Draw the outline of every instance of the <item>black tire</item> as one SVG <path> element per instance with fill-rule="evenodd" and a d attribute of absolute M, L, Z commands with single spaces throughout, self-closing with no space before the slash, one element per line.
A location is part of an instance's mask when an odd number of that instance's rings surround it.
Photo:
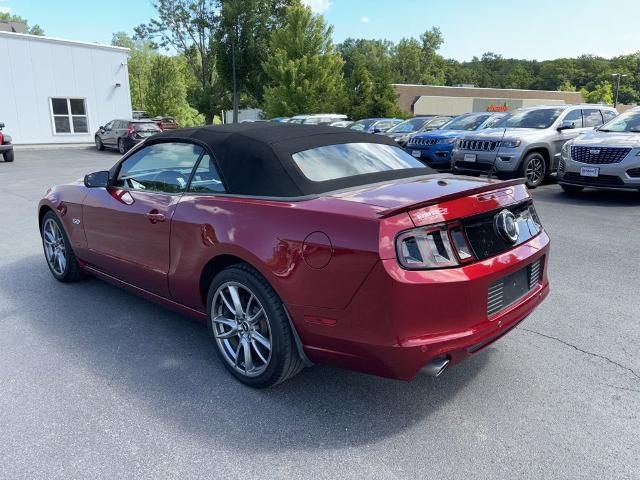
<path fill-rule="evenodd" d="M 6 151 L 3 155 L 4 161 L 8 163 L 10 163 L 14 161 L 14 153 L 13 149 Z"/>
<path fill-rule="evenodd" d="M 53 276 L 59 281 L 66 283 L 74 282 L 82 279 L 83 273 L 78 263 L 77 258 L 61 222 L 54 212 L 50 211 L 43 216 L 41 227 L 41 234 L 46 262 Z M 50 222 L 56 225 L 59 232 L 59 251 L 64 254 L 64 267 L 62 268 L 61 264 L 52 259 L 47 238 L 48 238 Z"/>
<path fill-rule="evenodd" d="M 105 149 L 104 145 L 100 137 L 96 135 L 95 138 L 95 143 L 97 150 L 102 151 Z"/>
<path fill-rule="evenodd" d="M 270 285 L 257 271 L 245 264 L 237 264 L 222 270 L 213 280 L 208 291 L 207 308 L 209 319 L 209 327 L 219 358 L 227 370 L 242 383 L 253 388 L 265 388 L 281 383 L 297 374 L 305 366 L 298 353 L 292 330 L 281 300 Z M 231 309 L 223 300 L 231 293 L 230 288 L 236 287 L 236 296 L 241 300 L 250 295 L 254 295 L 254 300 L 247 300 L 247 311 L 252 304 L 254 310 L 246 312 L 246 318 L 238 321 Z M 270 336 L 270 349 L 266 363 L 263 361 L 265 354 L 264 343 L 254 341 L 256 331 L 265 339 L 265 330 Z M 261 320 L 253 327 L 247 327 L 251 319 L 256 317 L 255 313 L 258 306 L 266 315 L 260 316 Z M 248 360 L 246 356 L 245 348 L 250 352 L 249 357 L 256 356 L 250 361 L 251 368 L 247 369 Z M 228 324 L 228 320 L 237 324 L 235 328 Z M 214 313 L 218 313 L 215 318 L 223 320 L 214 321 Z M 258 350 L 264 352 L 260 356 Z M 232 335 L 233 330 L 238 333 Z"/>
<path fill-rule="evenodd" d="M 532 189 L 541 185 L 544 181 L 547 174 L 547 163 L 543 155 L 538 152 L 532 152 L 527 155 L 523 161 L 521 166 L 520 173 L 521 177 L 524 177 L 527 187 Z"/>
<path fill-rule="evenodd" d="M 565 193 L 572 194 L 578 194 L 584 190 L 584 187 L 582 186 L 569 185 L 561 184 L 560 186 Z"/>
<path fill-rule="evenodd" d="M 124 155 L 127 151 L 124 141 L 121 137 L 118 141 L 118 150 L 120 154 Z"/>

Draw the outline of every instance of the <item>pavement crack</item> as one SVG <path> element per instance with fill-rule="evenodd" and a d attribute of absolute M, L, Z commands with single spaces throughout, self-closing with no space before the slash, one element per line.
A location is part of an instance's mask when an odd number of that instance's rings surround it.
<path fill-rule="evenodd" d="M 614 385 L 606 383 L 601 384 L 609 387 L 620 390 L 638 393 L 640 393 L 640 390 L 631 388 Z"/>
<path fill-rule="evenodd" d="M 558 342 L 564 345 L 572 348 L 584 354 L 598 358 L 607 361 L 607 362 L 627 371 L 633 375 L 636 379 L 640 380 L 640 374 L 631 368 L 617 362 L 604 355 L 599 354 L 587 351 L 580 348 L 566 341 L 556 337 L 549 335 L 533 330 L 521 327 L 517 330 L 520 330 L 544 337 Z"/>

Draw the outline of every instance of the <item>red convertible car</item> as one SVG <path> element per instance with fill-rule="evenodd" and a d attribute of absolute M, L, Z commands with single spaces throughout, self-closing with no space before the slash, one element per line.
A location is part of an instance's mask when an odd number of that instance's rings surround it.
<path fill-rule="evenodd" d="M 435 376 L 501 337 L 531 313 L 548 293 L 546 266 L 550 244 L 522 180 L 502 181 L 436 174 L 400 149 L 391 138 L 330 127 L 264 123 L 172 130 L 145 140 L 121 159 L 111 170 L 89 174 L 83 180 L 49 189 L 39 206 L 39 222 L 47 264 L 55 279 L 69 283 L 89 273 L 208 323 L 220 360 L 237 379 L 252 387 L 265 387 L 284 381 L 311 363 L 321 362 L 392 378 L 411 380 L 421 371 Z"/>

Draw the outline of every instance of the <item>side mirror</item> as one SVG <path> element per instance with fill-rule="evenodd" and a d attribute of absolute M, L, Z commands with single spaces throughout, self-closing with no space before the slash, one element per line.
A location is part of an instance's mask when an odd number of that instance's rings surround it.
<path fill-rule="evenodd" d="M 99 126 L 99 130 L 102 131 L 104 131 L 104 126 Z"/>
<path fill-rule="evenodd" d="M 374 128 L 372 133 L 377 134 L 382 132 L 382 130 L 378 128 Z"/>
<path fill-rule="evenodd" d="M 558 128 L 559 131 L 571 129 L 574 129 L 575 127 L 575 122 L 567 120 L 564 120 Z"/>
<path fill-rule="evenodd" d="M 0 122 L 0 130 L 2 130 L 5 126 L 5 124 L 4 123 Z"/>
<path fill-rule="evenodd" d="M 88 188 L 104 188 L 108 186 L 109 182 L 109 171 L 97 171 L 99 172 L 90 173 L 84 177 L 84 185 Z"/>

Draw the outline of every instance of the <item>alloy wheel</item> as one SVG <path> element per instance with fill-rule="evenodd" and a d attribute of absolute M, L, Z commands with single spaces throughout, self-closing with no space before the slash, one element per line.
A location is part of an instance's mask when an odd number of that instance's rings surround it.
<path fill-rule="evenodd" d="M 537 156 L 533 156 L 528 162 L 525 169 L 525 177 L 529 185 L 535 186 L 539 185 L 542 181 L 544 177 L 545 169 L 544 161 L 541 157 Z"/>
<path fill-rule="evenodd" d="M 48 218 L 43 225 L 43 240 L 46 258 L 51 269 L 56 275 L 61 276 L 65 273 L 67 262 L 66 248 L 64 238 L 59 226 L 55 220 Z"/>
<path fill-rule="evenodd" d="M 226 362 L 236 371 L 242 375 L 249 377 L 256 377 L 263 373 L 269 365 L 272 354 L 272 335 L 268 317 L 266 311 L 255 294 L 246 286 L 238 282 L 231 281 L 220 285 L 213 298 L 211 311 L 213 331 L 216 342 Z"/>

